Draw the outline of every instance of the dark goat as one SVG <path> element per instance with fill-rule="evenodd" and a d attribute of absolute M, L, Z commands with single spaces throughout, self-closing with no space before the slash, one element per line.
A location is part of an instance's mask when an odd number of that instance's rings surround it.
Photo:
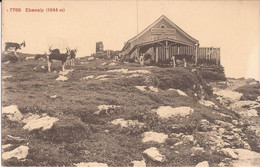
<path fill-rule="evenodd" d="M 68 50 L 67 48 L 67 52 L 63 54 L 60 54 L 52 53 L 49 55 L 47 55 L 47 61 L 48 67 L 48 71 L 50 71 L 52 60 L 60 60 L 62 63 L 62 71 L 66 70 L 65 69 L 65 63 L 70 59 L 71 55 L 69 51 Z"/>
<path fill-rule="evenodd" d="M 60 50 L 58 49 L 52 49 L 52 45 L 50 48 L 49 46 L 49 52 L 55 54 L 60 54 Z"/>

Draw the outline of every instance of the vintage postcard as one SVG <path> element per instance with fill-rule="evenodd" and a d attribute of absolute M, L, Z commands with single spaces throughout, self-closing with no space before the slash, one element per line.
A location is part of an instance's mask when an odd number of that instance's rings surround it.
<path fill-rule="evenodd" d="M 259 166 L 260 162 L 260 10 L 260 1 L 199 1 L 193 0 L 181 1 L 167 0 L 163 1 L 147 0 L 101 0 L 97 1 L 85 0 L 78 1 L 66 0 L 2 0 L 2 40 L 1 62 L 2 78 L 1 157 L 3 166 L 66 166 L 89 167 L 149 167 L 153 166 L 168 167 L 191 166 L 202 167 L 217 166 L 221 167 L 234 166 Z"/>

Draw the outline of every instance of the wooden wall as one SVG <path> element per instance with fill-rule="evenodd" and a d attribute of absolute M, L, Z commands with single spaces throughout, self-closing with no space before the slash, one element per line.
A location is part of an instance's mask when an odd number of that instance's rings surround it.
<path fill-rule="evenodd" d="M 179 46 L 179 50 L 178 52 L 178 47 L 176 46 L 170 46 L 169 49 L 169 59 L 173 56 L 183 55 L 181 56 L 187 55 L 191 55 L 189 56 L 195 55 L 195 49 L 194 47 L 184 46 Z M 166 61 L 166 51 L 164 46 L 159 46 L 161 47 L 158 47 L 159 58 L 159 62 L 162 61 Z M 180 57 L 181 60 L 182 58 L 183 60 L 183 57 Z M 177 57 L 175 58 L 178 59 L 179 57 Z"/>

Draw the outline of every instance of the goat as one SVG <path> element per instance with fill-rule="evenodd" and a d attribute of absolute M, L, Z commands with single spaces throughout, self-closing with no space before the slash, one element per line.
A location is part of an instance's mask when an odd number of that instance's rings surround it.
<path fill-rule="evenodd" d="M 60 50 L 58 49 L 52 49 L 52 46 L 49 47 L 49 52 L 55 54 L 60 54 Z"/>
<path fill-rule="evenodd" d="M 65 66 L 66 65 L 74 66 L 76 64 L 74 64 L 77 51 L 78 51 L 77 48 L 72 50 L 70 48 L 66 48 L 68 53 L 70 53 L 70 59 L 66 62 Z"/>
<path fill-rule="evenodd" d="M 60 60 L 62 63 L 62 71 L 66 70 L 65 69 L 65 66 L 66 62 L 70 59 L 71 55 L 71 53 L 66 47 L 67 52 L 63 54 L 62 53 L 56 54 L 58 53 L 52 53 L 48 55 L 47 54 L 47 59 L 48 71 L 51 71 L 50 67 L 51 68 L 52 59 L 53 60 Z"/>
<path fill-rule="evenodd" d="M 72 50 L 70 50 L 70 56 L 71 54 L 70 59 L 70 65 L 72 66 L 76 65 L 73 63 L 75 62 L 76 54 L 78 50 L 76 49 Z"/>
<path fill-rule="evenodd" d="M 5 45 L 5 51 L 7 51 L 11 48 L 14 48 L 16 54 L 16 52 L 19 48 L 20 50 L 22 46 L 25 47 L 25 41 L 24 41 L 20 44 L 11 42 L 7 42 L 5 43 L 6 47 Z"/>

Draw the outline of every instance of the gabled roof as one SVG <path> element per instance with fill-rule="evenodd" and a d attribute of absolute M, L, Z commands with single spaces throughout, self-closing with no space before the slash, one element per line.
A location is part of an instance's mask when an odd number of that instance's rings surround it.
<path fill-rule="evenodd" d="M 145 33 L 155 25 L 163 19 L 164 19 L 168 22 L 175 28 L 185 36 L 189 39 L 195 43 L 196 43 L 200 42 L 196 39 L 192 37 L 188 34 L 185 32 L 179 27 L 175 24 L 169 19 L 166 16 L 162 15 L 162 16 L 158 18 L 158 19 L 145 29 L 137 35 L 127 41 L 128 44 L 128 42 L 130 43 L 135 40 L 139 37 L 143 35 Z"/>

